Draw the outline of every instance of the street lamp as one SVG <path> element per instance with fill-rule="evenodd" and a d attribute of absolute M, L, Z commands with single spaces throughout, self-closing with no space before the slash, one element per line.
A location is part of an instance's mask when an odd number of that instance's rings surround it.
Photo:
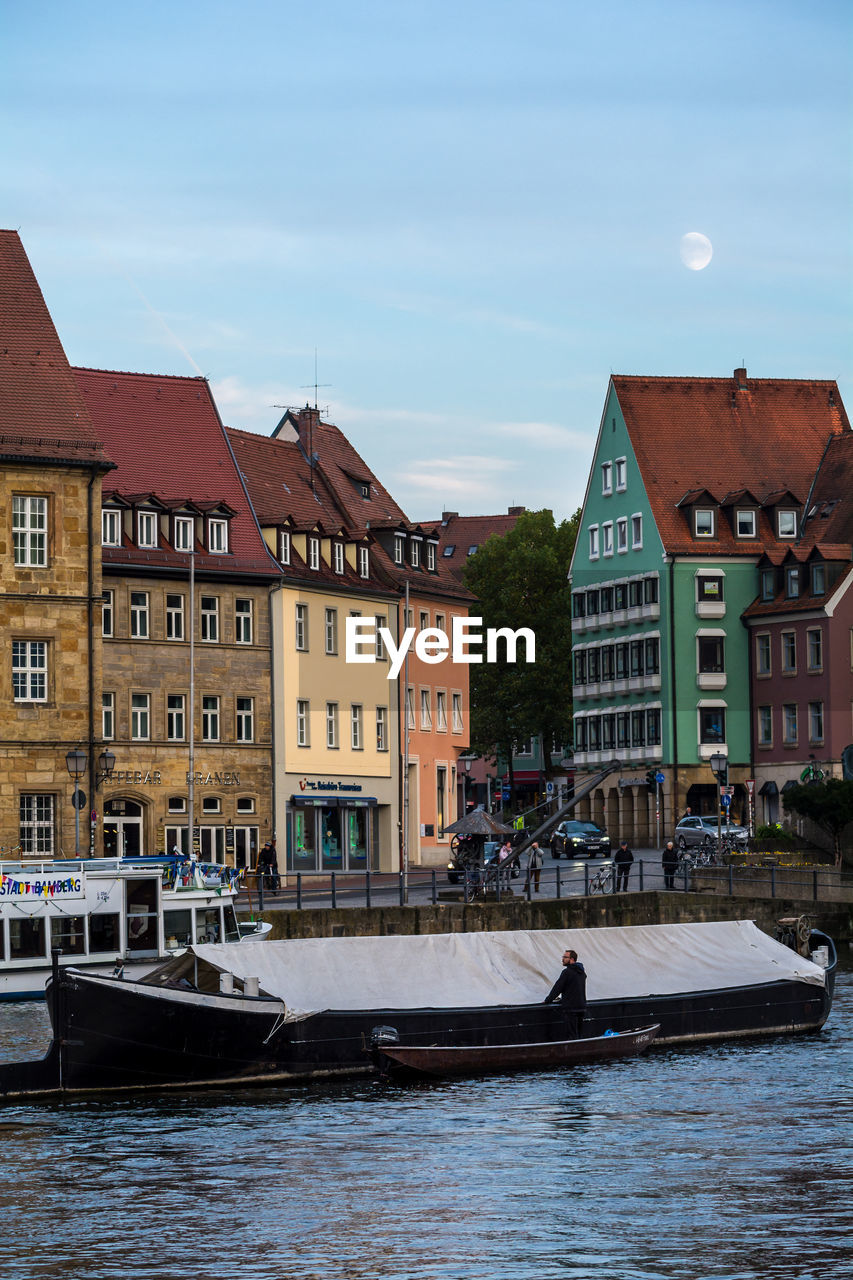
<path fill-rule="evenodd" d="M 75 811 L 75 856 L 80 857 L 79 815 L 80 809 L 85 802 L 85 796 L 78 787 L 79 778 L 85 774 L 87 766 L 87 757 L 86 752 L 79 748 L 75 748 L 66 752 L 66 765 L 69 773 L 75 783 L 72 801 Z"/>
<path fill-rule="evenodd" d="M 714 752 L 709 759 L 710 767 L 720 787 L 727 782 L 728 774 L 728 756 L 720 752 Z M 721 806 L 722 797 L 718 790 L 717 803 L 718 833 L 718 854 L 721 846 Z"/>

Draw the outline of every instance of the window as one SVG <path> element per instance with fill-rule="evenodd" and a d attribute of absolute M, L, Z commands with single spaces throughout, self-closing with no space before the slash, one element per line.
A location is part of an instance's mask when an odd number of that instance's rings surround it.
<path fill-rule="evenodd" d="M 309 568 L 314 571 L 318 571 L 320 567 L 320 539 L 314 535 L 308 538 L 308 550 Z"/>
<path fill-rule="evenodd" d="M 137 540 L 139 548 L 156 548 L 158 544 L 157 516 L 151 512 L 137 512 Z"/>
<path fill-rule="evenodd" d="M 337 653 L 337 608 L 325 608 L 325 652 L 332 655 Z"/>
<path fill-rule="evenodd" d="M 364 545 L 359 548 L 359 575 L 364 579 L 369 578 L 369 549 Z"/>
<path fill-rule="evenodd" d="M 797 667 L 796 646 L 796 636 L 794 632 L 783 632 L 781 637 L 782 645 L 782 668 L 783 672 L 788 674 L 796 672 Z"/>
<path fill-rule="evenodd" d="M 114 598 L 115 594 L 113 590 L 105 590 L 102 594 L 102 636 L 105 638 L 111 638 L 114 634 Z"/>
<path fill-rule="evenodd" d="M 600 657 L 601 651 L 597 648 L 593 648 L 588 651 L 587 656 L 587 677 L 590 683 L 594 683 L 598 681 L 600 677 Z"/>
<path fill-rule="evenodd" d="M 282 564 L 287 565 L 291 564 L 291 536 L 289 530 L 279 530 L 279 559 Z"/>
<path fill-rule="evenodd" d="M 632 540 L 632 549 L 641 549 L 643 544 L 642 527 L 642 514 L 636 513 L 631 516 Z"/>
<path fill-rule="evenodd" d="M 149 597 L 147 592 L 131 592 L 130 599 L 130 633 L 132 638 L 149 638 Z"/>
<path fill-rule="evenodd" d="M 213 695 L 204 695 L 202 699 L 202 740 L 208 742 L 215 742 L 220 740 L 220 697 Z"/>
<path fill-rule="evenodd" d="M 572 598 L 573 604 L 573 617 L 581 619 L 586 617 L 586 593 L 582 591 L 574 593 Z"/>
<path fill-rule="evenodd" d="M 254 699 L 250 697 L 238 696 L 236 700 L 236 742 L 249 743 L 254 740 Z"/>
<path fill-rule="evenodd" d="M 227 553 L 228 549 L 228 526 L 227 521 L 218 519 L 210 519 L 209 524 L 209 549 L 211 553 Z"/>
<path fill-rule="evenodd" d="M 200 601 L 200 637 L 203 642 L 213 643 L 219 640 L 219 601 L 217 597 L 201 596 Z"/>
<path fill-rule="evenodd" d="M 654 604 L 658 603 L 658 587 L 659 585 L 657 576 L 648 576 L 643 581 L 644 604 Z"/>
<path fill-rule="evenodd" d="M 591 589 L 586 594 L 586 611 L 587 617 L 592 617 L 598 614 L 599 610 L 599 593 L 597 589 Z"/>
<path fill-rule="evenodd" d="M 187 813 L 187 801 L 186 797 L 180 796 L 169 796 L 167 803 L 167 811 L 170 813 Z"/>
<path fill-rule="evenodd" d="M 19 808 L 19 838 L 24 854 L 48 856 L 54 853 L 54 796 L 47 794 L 20 795 Z"/>
<path fill-rule="evenodd" d="M 414 689 L 408 686 L 406 697 L 406 706 L 407 726 L 409 730 L 415 729 L 415 714 Z"/>
<path fill-rule="evenodd" d="M 726 741 L 725 708 L 720 707 L 699 709 L 699 739 L 701 744 L 721 744 Z"/>
<path fill-rule="evenodd" d="M 529 738 L 515 743 L 514 755 L 519 756 L 533 756 L 532 738 Z"/>
<path fill-rule="evenodd" d="M 809 629 L 807 633 L 808 643 L 808 671 L 819 671 L 823 669 L 822 641 L 822 631 L 819 629 Z"/>
<path fill-rule="evenodd" d="M 427 611 L 420 610 L 419 613 L 419 627 L 421 631 L 423 631 L 429 628 L 429 615 Z"/>
<path fill-rule="evenodd" d="M 609 461 L 601 464 L 602 482 L 602 495 L 607 496 L 611 495 L 613 491 L 612 478 L 613 469 L 611 461 Z"/>
<path fill-rule="evenodd" d="M 432 542 L 427 542 L 426 547 L 426 567 L 429 572 L 435 572 L 436 568 L 436 544 Z"/>
<path fill-rule="evenodd" d="M 185 694 L 169 694 L 167 698 L 166 733 L 167 739 L 171 741 L 183 741 L 186 737 L 185 706 Z"/>
<path fill-rule="evenodd" d="M 599 525 L 593 525 L 589 527 L 589 559 L 597 559 L 599 556 Z"/>
<path fill-rule="evenodd" d="M 14 560 L 15 566 L 44 567 L 47 563 L 47 499 L 42 497 L 13 496 L 12 517 Z"/>
<path fill-rule="evenodd" d="M 326 707 L 326 744 L 329 749 L 337 749 L 338 745 L 338 704 L 335 702 L 327 702 Z"/>
<path fill-rule="evenodd" d="M 777 531 L 779 538 L 795 538 L 797 533 L 797 510 L 779 510 L 777 514 Z"/>
<path fill-rule="evenodd" d="M 309 747 L 309 702 L 306 700 L 297 700 L 296 706 L 297 716 L 296 734 L 298 747 Z"/>
<path fill-rule="evenodd" d="M 395 534 L 394 539 L 394 563 L 397 565 L 402 565 L 404 561 L 405 536 L 401 534 Z"/>
<path fill-rule="evenodd" d="M 221 813 L 221 799 L 217 797 L 211 797 L 205 796 L 202 801 L 202 809 L 203 813 L 208 813 L 217 814 Z"/>
<path fill-rule="evenodd" d="M 614 585 L 614 609 L 618 611 L 623 610 L 627 607 L 628 596 L 626 584 L 622 583 Z"/>
<path fill-rule="evenodd" d="M 758 707 L 758 746 L 767 746 L 772 745 L 772 707 L 766 705 Z"/>
<path fill-rule="evenodd" d="M 47 702 L 47 641 L 12 641 L 12 661 L 13 695 L 15 702 Z"/>
<path fill-rule="evenodd" d="M 253 644 L 253 603 L 251 599 L 237 598 L 235 604 L 235 639 L 237 644 Z"/>
<path fill-rule="evenodd" d="M 810 743 L 822 743 L 824 738 L 824 726 L 823 703 L 822 701 L 809 702 L 809 739 Z"/>
<path fill-rule="evenodd" d="M 479 544 L 470 544 L 467 550 L 467 554 L 469 557 L 474 555 L 477 552 Z"/>
<path fill-rule="evenodd" d="M 424 730 L 430 730 L 432 726 L 431 705 L 430 689 L 422 689 L 420 692 L 420 727 Z"/>
<path fill-rule="evenodd" d="M 811 591 L 813 595 L 823 595 L 825 592 L 825 566 L 821 563 L 814 563 L 811 567 Z"/>
<path fill-rule="evenodd" d="M 735 515 L 735 529 L 737 538 L 754 538 L 756 535 L 756 511 L 749 509 L 737 509 Z"/>
<path fill-rule="evenodd" d="M 616 490 L 620 492 L 625 490 L 627 486 L 627 462 L 625 458 L 616 459 L 615 466 Z"/>
<path fill-rule="evenodd" d="M 775 594 L 775 570 L 771 568 L 761 570 L 761 599 L 765 601 L 773 600 Z"/>
<path fill-rule="evenodd" d="M 756 637 L 756 673 L 760 676 L 769 676 L 771 673 L 771 645 L 770 636 L 766 634 L 761 634 Z"/>
<path fill-rule="evenodd" d="M 660 671 L 660 659 L 659 655 L 660 647 L 660 643 L 658 637 L 651 637 L 645 640 L 645 675 L 657 675 Z"/>
<path fill-rule="evenodd" d="M 383 615 L 377 615 L 375 618 L 376 636 L 375 645 L 375 653 L 377 661 L 384 661 L 387 656 L 382 638 L 380 634 L 380 628 L 387 627 L 387 618 Z"/>
<path fill-rule="evenodd" d="M 786 597 L 790 599 L 798 598 L 800 593 L 800 572 L 799 567 L 793 566 L 786 569 Z"/>
<path fill-rule="evenodd" d="M 335 574 L 344 574 L 344 547 L 343 543 L 336 541 L 333 545 L 333 566 Z"/>
<path fill-rule="evenodd" d="M 190 552 L 194 546 L 194 519 L 190 517 L 174 517 L 174 550 Z"/>
<path fill-rule="evenodd" d="M 796 704 L 783 704 L 783 742 L 787 745 L 796 744 L 798 739 L 798 732 L 797 715 L 798 709 Z"/>
<path fill-rule="evenodd" d="M 715 513 L 714 509 L 701 508 L 696 508 L 694 512 L 694 535 L 698 538 L 713 538 L 715 533 Z"/>
<path fill-rule="evenodd" d="M 661 713 L 659 709 L 653 708 L 646 711 L 646 739 L 647 745 L 659 746 L 661 743 Z"/>
<path fill-rule="evenodd" d="M 179 594 L 166 594 L 166 639 L 181 642 L 184 638 L 184 596 Z"/>
<path fill-rule="evenodd" d="M 443 838 L 446 819 L 447 781 L 447 770 L 445 766 L 437 766 L 436 771 L 436 829 L 438 838 Z"/>
<path fill-rule="evenodd" d="M 134 693 L 131 697 L 131 739 L 135 741 L 150 740 L 150 694 Z"/>
<path fill-rule="evenodd" d="M 699 636 L 698 641 L 698 673 L 721 673 L 725 672 L 724 655 L 724 637 L 709 637 Z"/>
<path fill-rule="evenodd" d="M 573 682 L 575 686 L 582 686 L 586 684 L 586 650 L 576 650 L 574 653 L 574 675 Z"/>
<path fill-rule="evenodd" d="M 618 553 L 625 553 L 628 548 L 628 522 L 626 516 L 616 520 L 616 548 Z"/>
<path fill-rule="evenodd" d="M 632 746 L 636 747 L 645 745 L 645 715 L 643 711 L 639 710 L 631 712 L 631 730 Z"/>
<path fill-rule="evenodd" d="M 711 575 L 706 576 L 705 574 L 696 577 L 697 591 L 697 601 L 701 603 L 708 602 L 722 602 L 724 598 L 724 580 L 723 576 Z"/>
<path fill-rule="evenodd" d="M 446 615 L 440 612 L 436 612 L 435 619 L 435 628 L 446 633 Z"/>
<path fill-rule="evenodd" d="M 295 607 L 295 646 L 298 651 L 308 651 L 308 605 L 298 603 Z"/>
<path fill-rule="evenodd" d="M 115 693 L 111 692 L 102 692 L 102 738 L 106 740 L 112 740 L 115 736 Z"/>
<path fill-rule="evenodd" d="M 362 706 L 357 704 L 352 704 L 351 709 L 351 746 L 353 750 L 363 750 L 363 741 Z"/>
<path fill-rule="evenodd" d="M 605 557 L 613 555 L 613 522 L 607 522 L 602 525 L 602 552 Z"/>
<path fill-rule="evenodd" d="M 455 549 L 455 544 L 447 544 L 443 549 L 442 553 L 443 557 L 448 558 L 454 555 Z"/>
<path fill-rule="evenodd" d="M 104 509 L 102 513 L 102 546 L 121 546 L 121 529 L 120 512 L 115 509 Z"/>
<path fill-rule="evenodd" d="M 248 796 L 238 797 L 236 803 L 236 809 L 238 813 L 246 813 L 251 814 L 255 812 L 255 802 L 254 797 Z"/>
<path fill-rule="evenodd" d="M 387 707 L 376 707 L 376 747 L 377 751 L 383 752 L 388 750 L 387 725 Z"/>
<path fill-rule="evenodd" d="M 436 730 L 442 732 L 446 732 L 447 728 L 447 696 L 445 691 L 437 691 L 436 696 Z"/>
<path fill-rule="evenodd" d="M 412 567 L 419 567 L 420 563 L 420 541 L 416 538 L 412 538 L 410 546 L 410 562 Z"/>
<path fill-rule="evenodd" d="M 462 697 L 461 693 L 452 693 L 452 724 L 454 732 L 461 732 L 463 728 Z"/>

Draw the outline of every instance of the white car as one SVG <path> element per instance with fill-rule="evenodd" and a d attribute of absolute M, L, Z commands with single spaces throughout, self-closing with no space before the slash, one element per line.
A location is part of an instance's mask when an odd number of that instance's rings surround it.
<path fill-rule="evenodd" d="M 678 848 L 683 850 L 689 847 L 716 845 L 718 830 L 717 818 L 713 816 L 689 816 L 681 819 L 676 828 L 675 839 Z M 723 821 L 719 829 L 723 836 L 745 846 L 749 837 L 748 831 L 741 826 Z"/>

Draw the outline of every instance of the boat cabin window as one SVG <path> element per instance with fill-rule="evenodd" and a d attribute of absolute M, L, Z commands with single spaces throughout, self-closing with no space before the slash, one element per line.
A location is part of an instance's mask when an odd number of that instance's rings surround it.
<path fill-rule="evenodd" d="M 168 950 L 190 945 L 193 941 L 192 932 L 192 912 L 188 909 L 164 911 L 164 929 L 165 945 Z"/>
<path fill-rule="evenodd" d="M 72 954 L 79 955 L 85 953 L 85 917 L 64 916 L 51 918 L 50 923 L 50 940 L 51 950 L 58 948 L 65 954 Z"/>
<path fill-rule="evenodd" d="M 148 877 L 128 879 L 125 886 L 127 907 L 127 948 L 129 952 L 158 951 L 158 902 L 159 878 Z"/>
<path fill-rule="evenodd" d="M 229 902 L 225 904 L 223 909 L 224 913 L 225 942 L 234 942 L 239 941 L 240 933 L 236 915 L 233 904 Z"/>
<path fill-rule="evenodd" d="M 120 948 L 120 940 L 119 915 L 115 913 L 95 914 L 89 917 L 89 952 L 117 952 Z"/>
<path fill-rule="evenodd" d="M 10 950 L 10 960 L 40 957 L 46 957 L 46 921 L 44 917 L 27 919 L 10 919 L 9 924 Z"/>
<path fill-rule="evenodd" d="M 200 909 L 196 911 L 196 943 L 213 943 L 222 941 L 222 930 L 220 910 L 217 908 Z"/>

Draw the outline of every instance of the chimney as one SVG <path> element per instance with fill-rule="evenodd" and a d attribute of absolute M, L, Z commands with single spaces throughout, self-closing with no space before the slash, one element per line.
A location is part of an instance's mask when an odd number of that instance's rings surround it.
<path fill-rule="evenodd" d="M 444 525 L 450 520 L 454 518 L 458 518 L 458 512 L 454 511 L 444 511 L 441 515 L 441 521 Z"/>
<path fill-rule="evenodd" d="M 745 389 L 747 386 L 747 371 L 745 367 L 741 367 L 734 370 L 733 378 L 738 389 Z"/>
<path fill-rule="evenodd" d="M 526 509 L 524 506 L 512 506 L 508 508 L 508 515 L 517 517 L 525 513 Z"/>

